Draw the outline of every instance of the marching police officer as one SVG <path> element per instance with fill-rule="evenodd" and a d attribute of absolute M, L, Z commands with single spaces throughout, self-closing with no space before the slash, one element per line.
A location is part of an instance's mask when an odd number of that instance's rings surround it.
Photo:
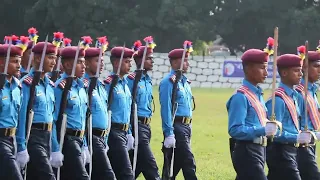
<path fill-rule="evenodd" d="M 266 176 L 264 172 L 265 157 L 267 141 L 266 135 L 267 136 L 276 134 L 277 129 L 276 125 L 272 123 L 267 123 L 266 109 L 262 89 L 257 85 L 264 82 L 268 74 L 267 69 L 268 65 L 269 51 L 263 51 L 259 49 L 249 49 L 241 57 L 245 78 L 242 84 L 227 102 L 228 120 L 228 130 L 230 137 L 230 152 L 234 168 L 237 174 L 237 180 L 267 180 Z"/>
<path fill-rule="evenodd" d="M 146 53 L 144 64 L 144 68 L 143 72 L 133 72 L 127 76 L 128 85 L 130 89 L 132 95 L 136 76 L 136 73 L 142 73 L 141 77 L 136 86 L 137 87 L 136 96 L 137 107 L 138 121 L 138 140 L 139 142 L 137 160 L 137 166 L 135 174 L 136 179 L 142 172 L 146 180 L 155 180 L 160 178 L 157 165 L 154 157 L 150 147 L 151 131 L 150 125 L 151 119 L 152 114 L 153 114 L 151 105 L 153 101 L 152 90 L 152 80 L 147 73 L 148 71 L 152 71 L 153 65 L 153 48 L 151 47 L 140 46 L 137 52 L 133 56 L 138 69 L 140 69 L 145 48 L 147 48 Z M 132 153 L 130 153 L 131 162 L 133 160 Z"/>
<path fill-rule="evenodd" d="M 275 109 L 274 109 L 276 120 L 282 122 L 282 135 L 274 138 L 273 142 L 268 143 L 267 150 L 267 164 L 269 169 L 268 176 L 269 180 L 287 179 L 294 180 L 299 180 L 301 179 L 297 164 L 297 151 L 298 153 L 297 143 L 302 144 L 309 143 L 311 139 L 311 135 L 308 133 L 299 133 L 300 129 L 299 121 L 302 111 L 301 113 L 302 102 L 299 101 L 298 97 L 298 93 L 293 87 L 299 84 L 302 76 L 302 58 L 293 54 L 285 54 L 278 57 L 277 62 L 277 66 L 281 81 L 278 88 L 275 92 Z M 265 103 L 268 110 L 268 115 L 271 116 L 272 106 L 271 100 L 269 100 Z"/>
<path fill-rule="evenodd" d="M 59 80 L 56 81 L 54 93 L 56 97 L 53 132 L 53 145 L 52 149 L 53 153 L 57 153 L 57 156 L 52 156 L 52 166 L 57 167 L 61 167 L 61 179 L 71 180 L 76 179 L 88 180 L 89 178 L 85 168 L 85 163 L 83 159 L 82 154 L 87 152 L 82 152 L 83 146 L 84 135 L 87 106 L 87 101 L 86 86 L 80 78 L 82 78 L 85 72 L 85 50 L 78 47 L 70 46 L 65 48 L 60 52 L 63 68 L 64 66 L 64 72 Z M 62 152 L 63 156 L 59 150 L 60 146 L 57 137 L 61 131 L 57 131 L 57 126 L 60 120 L 59 118 L 59 113 L 66 113 L 67 117 L 67 122 Z M 69 85 L 67 80 L 71 75 L 73 69 L 75 73 L 71 83 L 71 87 L 66 97 L 63 97 L 63 90 Z M 60 112 L 62 98 L 67 98 L 66 107 L 63 112 Z M 72 68 L 75 60 L 76 62 L 75 70 Z M 74 58 L 78 55 L 78 59 Z M 63 161 L 63 167 L 62 164 L 62 159 Z"/>
<path fill-rule="evenodd" d="M 108 76 L 104 82 L 109 99 L 108 105 L 112 113 L 111 122 L 111 128 L 108 139 L 108 144 L 110 148 L 108 154 L 111 164 L 117 179 L 120 180 L 130 180 L 134 179 L 134 177 L 128 153 L 127 144 L 131 144 L 129 148 L 133 149 L 133 140 L 132 135 L 130 136 L 128 131 L 129 129 L 130 116 L 131 102 L 131 95 L 130 90 L 127 85 L 127 81 L 123 76 L 129 73 L 131 66 L 131 59 L 133 54 L 133 50 L 123 47 L 114 47 L 111 51 L 110 61 L 111 61 L 113 67 L 113 71 L 110 76 Z M 123 59 L 120 58 L 123 51 Z"/>
<path fill-rule="evenodd" d="M 6 45 L 0 45 L 0 71 L 2 71 L 0 85 L 1 83 L 0 92 L 1 90 L 0 97 L 1 98 L 0 105 L 0 159 L 1 163 L 0 168 L 0 179 L 4 179 L 21 180 L 23 179 L 21 175 L 19 165 L 18 163 L 22 163 L 22 166 L 26 164 L 28 159 L 22 162 L 16 162 L 16 139 L 15 135 L 18 122 L 18 115 L 21 105 L 21 91 L 20 93 L 21 86 L 19 80 L 16 78 L 19 73 L 21 58 L 23 51 L 21 48 L 11 45 L 10 50 L 8 65 L 9 66 L 5 67 L 6 58 L 9 45 Z M 7 68 L 7 74 L 4 74 L 4 69 Z M 25 128 L 20 126 L 17 128 Z"/>
<path fill-rule="evenodd" d="M 175 49 L 170 51 L 168 55 L 170 63 L 172 69 L 169 74 L 164 77 L 160 83 L 159 90 L 159 95 L 161 110 L 162 127 L 165 138 L 163 145 L 163 151 L 166 152 L 166 149 L 170 150 L 175 147 L 174 152 L 173 176 L 172 179 L 174 179 L 182 168 L 183 174 L 185 179 L 190 180 L 197 179 L 196 172 L 196 166 L 193 153 L 192 153 L 190 145 L 191 133 L 192 109 L 192 93 L 191 89 L 190 84 L 191 83 L 184 74 L 187 72 L 189 65 L 188 59 L 189 55 L 188 51 L 185 52 L 184 49 Z M 172 96 L 174 84 L 177 83 L 177 89 L 176 96 L 174 102 L 177 103 L 175 117 L 173 121 L 172 106 Z M 183 73 L 180 79 L 176 82 L 176 72 L 180 67 L 182 63 L 183 53 L 185 53 L 185 57 L 181 71 Z"/>
<path fill-rule="evenodd" d="M 92 124 L 93 128 L 92 129 L 93 136 L 92 138 L 93 142 L 92 169 L 92 180 L 105 179 L 116 179 L 114 174 L 108 157 L 107 152 L 109 148 L 107 143 L 108 139 L 109 129 L 108 119 L 107 98 L 108 96 L 103 82 L 98 79 L 97 82 L 97 86 L 93 89 L 91 102 Z M 84 83 L 89 85 L 91 82 L 90 78 L 96 75 L 97 67 L 100 60 L 100 74 L 102 72 L 104 64 L 103 56 L 99 59 L 100 48 L 88 48 L 85 53 L 86 67 L 86 72 L 83 79 Z"/>
<path fill-rule="evenodd" d="M 309 116 L 305 117 L 304 110 L 305 105 L 300 109 L 303 109 L 301 113 L 303 118 L 300 122 L 301 126 L 300 127 L 301 130 L 304 130 L 306 124 L 310 131 L 314 131 L 316 136 L 319 141 L 320 137 L 320 133 L 316 131 L 318 131 L 320 127 L 320 118 L 318 110 L 320 108 L 319 103 L 317 97 L 318 86 L 316 84 L 320 76 L 320 53 L 315 51 L 308 51 L 308 59 L 309 61 L 307 69 L 308 70 L 308 94 L 307 98 L 308 106 L 308 115 Z M 300 174 L 302 180 L 316 180 L 320 179 L 320 174 L 317 166 L 316 157 L 315 152 L 316 154 L 316 145 L 303 146 L 300 146 L 298 150 L 298 167 Z M 305 73 L 303 73 L 303 78 L 298 86 L 296 86 L 296 89 L 299 93 L 299 98 L 304 101 L 305 90 L 304 84 L 305 86 Z M 303 68 L 304 72 L 306 69 Z"/>
<path fill-rule="evenodd" d="M 54 94 L 54 84 L 46 75 L 47 72 L 51 72 L 56 62 L 57 47 L 48 42 L 40 42 L 32 49 L 34 56 L 33 67 L 28 74 L 21 79 L 22 86 L 23 100 L 20 113 L 19 126 L 25 127 L 28 123 L 32 123 L 31 128 L 29 141 L 26 142 L 26 135 L 27 133 L 25 128 L 21 128 L 17 133 L 18 152 L 22 152 L 27 151 L 30 155 L 30 161 L 27 168 L 27 179 L 39 179 L 43 180 L 48 179 L 55 179 L 50 162 L 51 144 L 51 134 L 55 99 Z M 34 113 L 33 119 L 28 119 L 29 113 L 28 105 L 29 101 L 33 101 L 33 105 L 31 107 Z M 43 69 L 41 69 L 40 77 L 36 77 L 35 75 L 39 69 L 41 61 L 43 61 Z M 44 59 L 42 60 L 41 57 L 45 47 L 47 45 L 46 49 Z M 39 84 L 37 84 L 33 87 L 33 81 L 37 80 L 34 78 L 38 78 Z M 34 92 L 31 92 L 31 88 L 34 88 Z"/>

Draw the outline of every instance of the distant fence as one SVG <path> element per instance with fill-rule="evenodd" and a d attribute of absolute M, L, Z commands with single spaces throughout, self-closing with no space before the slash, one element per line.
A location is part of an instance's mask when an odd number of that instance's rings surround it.
<path fill-rule="evenodd" d="M 237 56 L 190 56 L 189 61 L 190 67 L 188 72 L 186 75 L 191 82 L 192 87 L 209 88 L 236 88 L 240 86 L 243 78 L 242 66 L 240 56 L 236 57 Z M 161 80 L 170 70 L 170 65 L 167 53 L 154 53 L 154 63 L 153 72 L 149 73 L 153 80 L 153 85 L 159 85 Z M 105 66 L 104 71 L 101 76 L 104 78 L 108 75 L 112 68 L 109 57 L 110 57 L 110 52 L 107 52 L 105 58 L 104 56 Z M 259 85 L 264 89 L 271 88 L 272 76 L 272 64 L 270 61 L 268 69 L 269 74 L 266 82 Z M 133 62 L 132 72 L 136 68 Z"/>

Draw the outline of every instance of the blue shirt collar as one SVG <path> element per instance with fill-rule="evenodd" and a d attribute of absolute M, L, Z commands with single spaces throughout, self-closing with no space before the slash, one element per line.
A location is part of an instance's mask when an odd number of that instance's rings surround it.
<path fill-rule="evenodd" d="M 289 87 L 281 82 L 279 83 L 279 87 L 283 88 L 286 94 L 291 97 L 297 96 L 298 92 L 293 89 Z"/>
<path fill-rule="evenodd" d="M 312 83 L 308 82 L 308 90 L 312 92 L 314 95 L 316 93 L 318 89 L 318 85 L 316 83 Z M 301 83 L 304 87 L 305 82 L 304 78 L 302 80 L 301 78 Z"/>
<path fill-rule="evenodd" d="M 243 85 L 249 88 L 249 90 L 257 94 L 261 95 L 262 94 L 262 90 L 259 86 L 255 86 L 247 80 L 245 78 L 243 81 Z"/>
<path fill-rule="evenodd" d="M 48 73 L 46 73 L 44 77 L 43 82 L 46 84 L 44 85 L 49 85 L 50 83 L 50 78 L 48 77 Z M 34 77 L 35 69 L 33 68 L 31 68 L 29 73 L 28 74 L 33 77 Z"/>
<path fill-rule="evenodd" d="M 84 87 L 84 83 L 83 82 L 80 78 L 77 78 L 73 80 L 72 86 L 74 86 L 79 85 L 79 87 Z M 65 79 L 70 76 L 64 72 L 61 76 L 64 80 Z"/>
<path fill-rule="evenodd" d="M 123 83 L 121 82 L 127 83 L 126 77 L 125 79 L 123 76 L 122 80 L 120 77 L 118 80 L 119 83 Z M 112 72 L 111 71 L 110 75 L 116 75 L 116 73 Z"/>

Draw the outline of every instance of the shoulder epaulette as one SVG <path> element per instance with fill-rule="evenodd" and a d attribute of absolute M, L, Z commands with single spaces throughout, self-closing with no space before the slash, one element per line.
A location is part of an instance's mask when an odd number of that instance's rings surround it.
<path fill-rule="evenodd" d="M 112 82 L 113 78 L 113 76 L 108 76 L 104 81 L 104 83 L 109 84 Z"/>
<path fill-rule="evenodd" d="M 134 72 L 132 73 L 130 73 L 127 77 L 132 80 L 134 80 L 136 75 L 136 73 Z"/>
<path fill-rule="evenodd" d="M 174 83 L 176 80 L 176 75 L 174 74 L 170 77 L 170 81 Z"/>
<path fill-rule="evenodd" d="M 25 84 L 30 85 L 32 84 L 33 78 L 32 76 L 26 75 L 26 76 L 23 81 Z"/>
<path fill-rule="evenodd" d="M 89 87 L 89 80 L 86 78 L 83 79 L 84 87 Z"/>
<path fill-rule="evenodd" d="M 304 90 L 304 86 L 300 84 L 296 86 L 295 90 L 300 91 L 298 92 L 303 92 Z"/>
<path fill-rule="evenodd" d="M 58 86 L 62 88 L 63 89 L 64 89 L 66 82 L 65 78 L 64 80 L 61 81 Z"/>

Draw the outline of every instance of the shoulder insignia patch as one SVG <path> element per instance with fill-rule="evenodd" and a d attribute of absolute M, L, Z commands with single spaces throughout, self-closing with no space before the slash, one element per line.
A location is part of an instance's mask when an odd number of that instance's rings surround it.
<path fill-rule="evenodd" d="M 112 82 L 113 78 L 113 76 L 108 76 L 104 81 L 104 83 L 109 84 Z"/>
<path fill-rule="evenodd" d="M 31 85 L 33 80 L 33 77 L 28 75 L 24 78 L 23 82 L 28 85 Z"/>
<path fill-rule="evenodd" d="M 86 78 L 83 79 L 84 87 L 89 87 L 89 80 Z"/>
<path fill-rule="evenodd" d="M 132 74 L 131 72 L 128 76 L 129 79 L 134 80 L 136 75 L 136 73 L 134 71 Z"/>
<path fill-rule="evenodd" d="M 176 80 L 176 75 L 174 74 L 170 77 L 170 81 L 174 83 Z"/>
<path fill-rule="evenodd" d="M 59 88 L 60 86 L 63 90 L 64 89 L 66 82 L 65 78 L 64 80 L 62 80 L 59 84 Z"/>

